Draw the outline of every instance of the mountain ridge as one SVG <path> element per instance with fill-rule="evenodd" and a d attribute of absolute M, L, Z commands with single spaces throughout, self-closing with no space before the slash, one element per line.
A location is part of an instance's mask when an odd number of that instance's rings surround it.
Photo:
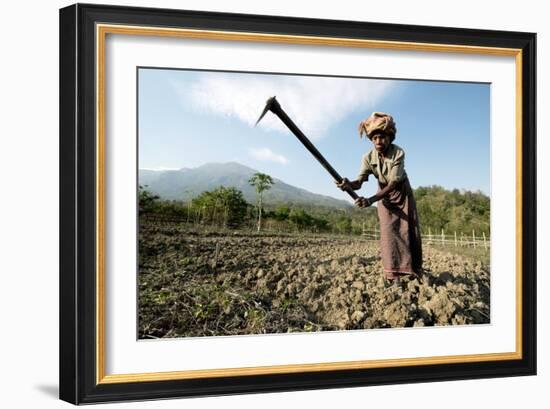
<path fill-rule="evenodd" d="M 148 190 L 164 199 L 188 201 L 205 191 L 212 190 L 220 186 L 234 187 L 243 192 L 244 199 L 251 203 L 256 203 L 256 192 L 254 187 L 249 185 L 248 181 L 253 174 L 259 171 L 242 164 L 234 162 L 213 162 L 204 164 L 194 168 L 187 167 L 176 170 L 161 170 L 139 169 L 139 184 L 147 187 Z M 348 208 L 352 206 L 348 201 L 310 192 L 305 189 L 288 184 L 278 178 L 273 178 L 275 183 L 270 189 L 264 192 L 264 201 L 265 205 L 290 204 L 325 206 L 341 209 Z"/>

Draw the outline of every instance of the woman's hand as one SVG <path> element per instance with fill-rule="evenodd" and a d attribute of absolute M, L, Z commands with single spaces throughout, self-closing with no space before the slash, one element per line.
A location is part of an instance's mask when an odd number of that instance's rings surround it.
<path fill-rule="evenodd" d="M 336 186 L 343 191 L 349 190 L 352 188 L 351 183 L 347 178 L 344 178 L 340 181 L 342 182 L 335 181 Z"/>
<path fill-rule="evenodd" d="M 365 208 L 369 207 L 372 203 L 371 202 L 368 198 L 363 197 L 359 197 L 359 198 L 355 200 L 355 205 L 361 208 Z"/>
<path fill-rule="evenodd" d="M 346 178 L 342 178 L 341 182 L 335 181 L 336 186 L 343 191 L 352 190 L 356 190 L 360 189 L 361 185 L 361 182 L 357 181 L 351 181 Z"/>

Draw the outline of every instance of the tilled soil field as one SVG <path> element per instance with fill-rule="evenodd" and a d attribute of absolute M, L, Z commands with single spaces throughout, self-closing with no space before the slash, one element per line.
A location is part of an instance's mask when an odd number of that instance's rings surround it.
<path fill-rule="evenodd" d="M 140 225 L 139 260 L 139 338 L 150 338 L 279 333 L 293 332 L 490 323 L 490 267 L 475 259 L 424 246 L 424 274 L 422 284 L 415 280 L 403 280 L 400 285 L 390 284 L 383 279 L 378 244 L 360 237 L 314 236 L 243 232 L 197 232 L 183 225 L 150 223 Z"/>

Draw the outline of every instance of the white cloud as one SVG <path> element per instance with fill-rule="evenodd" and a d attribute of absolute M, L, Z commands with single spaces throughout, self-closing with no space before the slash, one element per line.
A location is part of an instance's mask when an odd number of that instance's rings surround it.
<path fill-rule="evenodd" d="M 316 139 L 323 137 L 332 126 L 354 111 L 360 109 L 367 116 L 374 110 L 376 103 L 384 97 L 392 86 L 390 81 L 363 79 L 314 77 L 243 75 L 211 73 L 205 73 L 200 76 L 190 89 L 181 87 L 178 91 L 186 104 L 191 103 L 195 108 L 216 114 L 235 118 L 253 127 L 264 107 L 267 99 L 275 95 L 286 113 L 309 138 Z M 284 124 L 271 113 L 267 113 L 258 126 L 264 129 L 288 132 Z"/>
<path fill-rule="evenodd" d="M 252 148 L 249 151 L 250 155 L 254 157 L 255 159 L 263 161 L 269 161 L 278 163 L 283 164 L 288 164 L 288 159 L 282 155 L 277 154 L 273 152 L 267 148 L 260 148 L 256 149 Z"/>

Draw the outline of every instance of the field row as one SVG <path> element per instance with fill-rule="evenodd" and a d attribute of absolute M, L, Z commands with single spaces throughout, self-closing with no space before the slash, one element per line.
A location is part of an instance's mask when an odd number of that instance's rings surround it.
<path fill-rule="evenodd" d="M 140 226 L 139 317 L 139 337 L 147 338 L 277 333 L 301 331 L 342 330 L 399 327 L 488 323 L 490 315 L 489 267 L 485 262 L 425 245 L 424 251 L 425 276 L 422 283 L 414 280 L 391 286 L 383 278 L 377 242 L 362 237 L 260 234 L 241 232 L 209 232 L 189 231 L 178 225 L 147 223 Z"/>

